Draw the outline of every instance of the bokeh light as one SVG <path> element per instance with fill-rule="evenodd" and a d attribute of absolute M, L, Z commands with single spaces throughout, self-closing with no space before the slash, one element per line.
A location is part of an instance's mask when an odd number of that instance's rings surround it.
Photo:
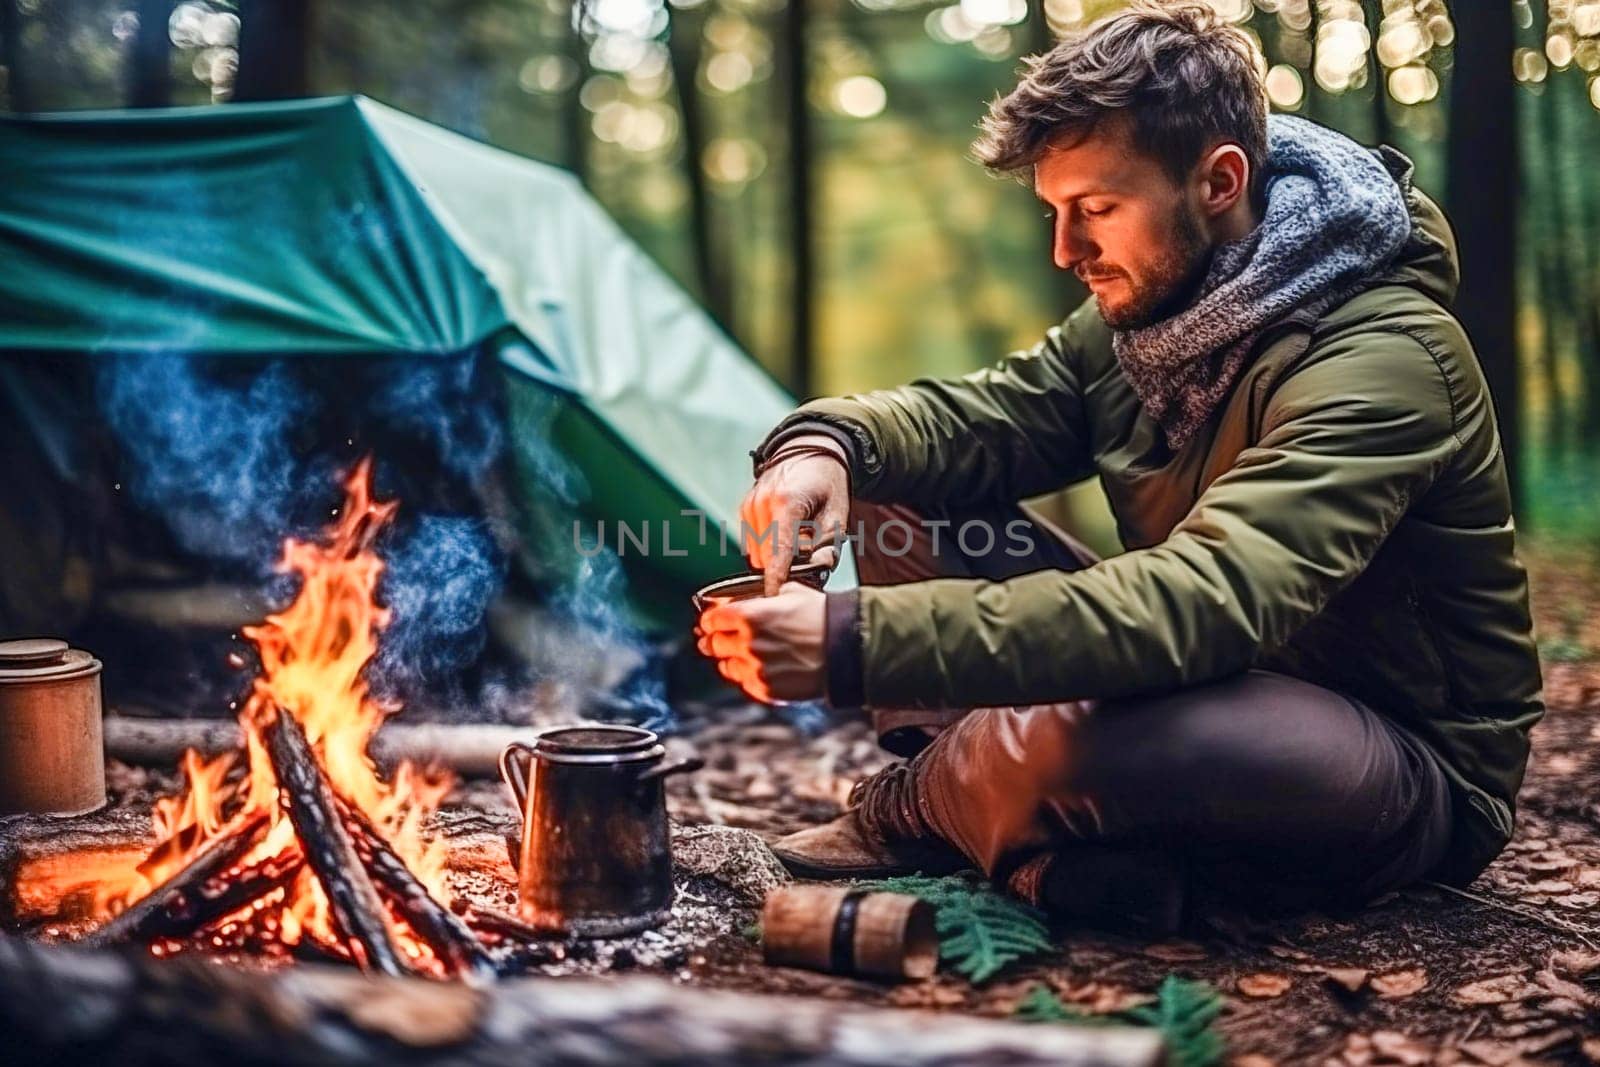
<path fill-rule="evenodd" d="M 1283 111 L 1292 111 L 1299 108 L 1304 99 L 1304 84 L 1299 72 L 1292 66 L 1285 64 L 1277 64 L 1268 71 L 1265 81 L 1266 92 L 1273 106 Z"/>
<path fill-rule="evenodd" d="M 840 80 L 834 88 L 833 101 L 836 108 L 840 113 L 856 118 L 869 118 L 877 115 L 883 111 L 887 102 L 887 93 L 882 83 L 870 75 L 855 75 Z"/>

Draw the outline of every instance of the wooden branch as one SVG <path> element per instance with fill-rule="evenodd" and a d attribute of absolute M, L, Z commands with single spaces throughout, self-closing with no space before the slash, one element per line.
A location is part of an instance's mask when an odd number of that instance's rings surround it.
<path fill-rule="evenodd" d="M 299 723 L 285 709 L 279 709 L 264 731 L 264 741 L 280 791 L 280 797 L 293 824 L 303 853 L 329 900 L 333 916 L 355 961 L 363 969 L 394 976 L 406 973 L 400 954 L 390 937 L 381 900 L 337 812 L 332 790 Z"/>
<path fill-rule="evenodd" d="M 269 824 L 269 817 L 264 813 L 250 818 L 213 842 L 163 883 L 78 942 L 88 946 L 101 946 L 146 940 L 182 928 L 202 897 L 202 886 L 212 877 L 229 869 L 260 841 Z"/>
<path fill-rule="evenodd" d="M 462 920 L 434 898 L 426 887 L 395 852 L 363 812 L 344 798 L 335 796 L 336 805 L 360 857 L 386 898 L 417 935 L 428 944 L 454 975 L 483 982 L 495 978 L 495 968 L 483 945 Z"/>
<path fill-rule="evenodd" d="M 492 779 L 498 777 L 497 756 L 511 740 L 528 739 L 527 727 L 481 724 L 389 723 L 379 729 L 369 749 L 375 761 L 388 768 L 404 760 L 425 764 L 438 763 L 466 776 Z M 206 756 L 240 749 L 244 743 L 237 723 L 230 720 L 168 720 L 107 716 L 103 727 L 107 757 L 132 765 L 164 768 L 176 763 L 186 749 L 192 748 Z"/>
<path fill-rule="evenodd" d="M 832 1064 L 844 1067 L 1002 1063 L 1019 1067 L 1156 1067 L 1162 1060 L 1161 1039 L 1152 1028 L 1022 1025 L 959 1015 L 871 1009 L 831 1001 L 755 996 L 674 985 L 662 979 L 637 976 L 610 980 L 526 978 L 482 989 L 406 978 L 382 980 L 311 962 L 265 974 L 182 957 L 172 960 L 52 947 L 0 936 L 0 1027 L 9 1057 L 17 1062 L 158 1062 L 176 1067 L 215 1067 L 216 1063 L 339 1064 L 356 1067 L 444 1061 L 462 1067 L 616 1062 L 641 1065 Z"/>

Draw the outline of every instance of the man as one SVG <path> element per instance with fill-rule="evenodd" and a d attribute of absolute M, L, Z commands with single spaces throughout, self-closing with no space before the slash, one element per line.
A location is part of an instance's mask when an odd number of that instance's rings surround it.
<path fill-rule="evenodd" d="M 1541 686 L 1492 404 L 1470 343 L 1448 308 L 1458 279 L 1452 234 L 1438 208 L 1411 186 L 1409 162 L 1298 118 L 1266 115 L 1259 56 L 1248 37 L 1197 3 L 1134 6 L 1032 59 L 1018 88 L 991 106 L 976 153 L 995 172 L 1026 172 L 1053 216 L 1055 265 L 1082 278 L 1093 296 L 1035 348 L 967 377 L 805 404 L 761 443 L 745 521 L 776 536 L 754 547 L 770 596 L 711 608 L 701 617 L 701 648 L 755 697 L 870 707 L 884 744 L 912 758 L 860 783 L 844 817 L 777 843 L 779 858 L 805 877 L 857 876 L 973 865 L 1031 901 L 1074 915 L 1174 926 L 1195 889 L 1269 885 L 1355 901 L 1424 877 L 1468 882 L 1508 841 Z M 1098 474 L 1128 552 L 1103 561 L 1034 520 L 1017 537 L 1018 501 Z M 859 591 L 826 595 L 786 579 L 800 520 L 862 532 Z"/>

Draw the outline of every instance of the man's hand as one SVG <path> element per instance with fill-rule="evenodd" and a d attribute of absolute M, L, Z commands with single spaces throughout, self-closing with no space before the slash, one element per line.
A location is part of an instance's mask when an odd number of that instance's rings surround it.
<path fill-rule="evenodd" d="M 809 701 L 825 695 L 825 594 L 799 582 L 784 583 L 778 595 L 719 602 L 703 611 L 696 630 L 699 651 L 717 661 L 718 672 L 741 687 L 751 698 L 765 703 Z"/>
<path fill-rule="evenodd" d="M 850 505 L 847 459 L 840 445 L 825 435 L 806 435 L 784 443 L 776 452 L 776 460 L 762 473 L 740 507 L 740 516 L 746 530 L 744 547 L 753 567 L 764 572 L 765 594 L 774 597 L 786 580 L 800 544 L 801 523 L 811 524 L 816 542 L 829 545 L 812 556 L 821 563 L 832 553 L 832 541 L 843 533 Z"/>

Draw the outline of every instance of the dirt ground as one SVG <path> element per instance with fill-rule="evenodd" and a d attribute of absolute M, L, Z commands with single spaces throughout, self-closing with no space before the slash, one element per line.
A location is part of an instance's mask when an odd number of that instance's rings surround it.
<path fill-rule="evenodd" d="M 1010 969 L 980 989 L 955 976 L 898 987 L 764 968 L 755 945 L 735 937 L 707 947 L 694 977 L 709 984 L 992 1015 L 1008 1015 L 1023 995 L 1041 981 L 1084 1011 L 1116 1010 L 1148 995 L 1167 973 L 1206 980 L 1228 996 L 1222 1022 L 1231 1062 L 1256 1067 L 1266 1064 L 1600 1063 L 1600 742 L 1600 570 L 1582 554 L 1544 549 L 1533 555 L 1535 609 L 1545 662 L 1548 715 L 1535 732 L 1534 756 L 1521 796 L 1517 837 L 1505 854 L 1462 895 L 1424 886 L 1382 899 L 1359 913 L 1270 920 L 1214 919 L 1190 940 L 1152 943 L 1083 930 L 1063 931 L 1054 956 Z M 674 815 L 686 822 L 710 821 L 751 828 L 768 837 L 826 819 L 838 811 L 852 783 L 884 762 L 862 725 L 840 725 L 808 739 L 778 721 L 765 719 L 710 727 L 693 738 L 710 765 L 673 795 Z"/>

